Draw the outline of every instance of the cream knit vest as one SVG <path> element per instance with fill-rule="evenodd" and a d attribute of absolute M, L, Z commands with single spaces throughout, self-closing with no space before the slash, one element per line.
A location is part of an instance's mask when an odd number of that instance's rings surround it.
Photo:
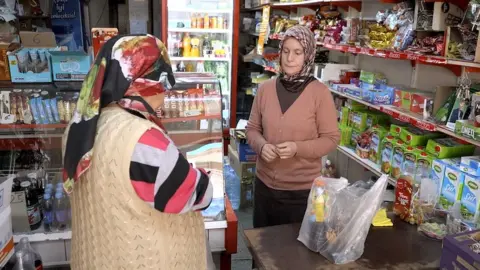
<path fill-rule="evenodd" d="M 191 213 L 179 215 L 161 213 L 140 199 L 134 191 L 129 178 L 129 168 L 132 154 L 136 143 L 145 131 L 156 126 L 150 122 L 132 115 L 120 108 L 108 107 L 102 111 L 98 125 L 91 167 L 75 185 L 71 198 L 72 212 L 72 230 L 71 269 L 76 270 L 134 269 L 197 270 L 207 269 L 206 260 L 204 221 L 200 213 Z"/>

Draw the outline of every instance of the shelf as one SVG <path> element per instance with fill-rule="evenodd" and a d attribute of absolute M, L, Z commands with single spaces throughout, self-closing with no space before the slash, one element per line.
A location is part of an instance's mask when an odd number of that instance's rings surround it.
<path fill-rule="evenodd" d="M 170 60 L 173 61 L 221 61 L 230 62 L 230 59 L 226 57 L 225 58 L 221 58 L 203 57 L 170 57 Z"/>
<path fill-rule="evenodd" d="M 177 7 L 170 8 L 169 6 L 168 10 L 169 12 L 173 12 L 192 13 L 199 13 L 218 14 L 228 14 L 233 13 L 233 8 L 231 9 L 206 9 L 186 8 L 175 8 Z"/>
<path fill-rule="evenodd" d="M 183 122 L 189 121 L 206 120 L 221 120 L 221 116 L 220 114 L 217 114 L 213 115 L 204 115 L 187 117 L 173 118 L 164 118 L 162 119 L 162 123 L 166 123 Z"/>
<path fill-rule="evenodd" d="M 355 151 L 347 147 L 341 146 L 337 146 L 337 150 L 346 155 L 350 158 L 354 160 L 365 168 L 373 173 L 379 177 L 383 175 L 383 174 L 380 169 L 380 166 L 376 164 L 369 160 L 360 158 L 355 152 Z M 396 180 L 389 176 L 389 183 L 393 185 L 395 185 L 396 184 Z"/>
<path fill-rule="evenodd" d="M 446 126 L 423 120 L 421 115 L 417 114 L 407 111 L 401 109 L 394 106 L 380 106 L 374 105 L 355 97 L 353 97 L 345 93 L 342 93 L 330 88 L 330 91 L 335 94 L 358 102 L 370 107 L 371 108 L 379 110 L 382 112 L 391 116 L 395 119 L 412 125 L 420 129 L 428 131 L 434 131 L 442 133 L 460 140 L 480 147 L 480 141 L 476 141 L 462 136 L 457 134 L 453 131 L 447 128 Z"/>
<path fill-rule="evenodd" d="M 169 27 L 168 32 L 176 32 L 195 33 L 211 33 L 215 34 L 220 33 L 228 33 L 231 31 L 228 29 L 211 29 L 193 28 L 170 28 Z"/>
<path fill-rule="evenodd" d="M 342 6 L 349 6 L 353 7 L 358 10 L 362 9 L 361 8 L 362 0 L 305 0 L 307 1 L 293 2 L 287 2 L 283 3 L 277 2 L 266 4 L 261 5 L 255 7 L 242 9 L 244 12 L 261 10 L 264 6 L 268 6 L 269 5 L 273 8 L 279 8 L 277 9 L 286 8 L 308 7 L 315 6 L 319 6 L 322 4 L 326 4 Z"/>
<path fill-rule="evenodd" d="M 26 237 L 28 238 L 30 242 L 58 241 L 65 240 L 72 240 L 72 234 L 71 230 L 67 230 L 62 232 L 56 232 L 46 233 L 43 228 L 41 228 L 31 233 L 14 233 L 14 242 L 17 243 L 19 242 L 21 238 Z M 227 227 L 227 221 L 205 221 L 205 229 L 207 230 L 226 229 Z"/>
<path fill-rule="evenodd" d="M 443 65 L 460 66 L 480 69 L 480 63 L 471 62 L 458 59 L 451 59 L 440 56 L 426 55 L 422 55 L 414 53 L 408 52 L 402 52 L 387 50 L 373 49 L 354 46 L 347 45 L 333 44 L 324 44 L 320 42 L 316 42 L 318 46 L 322 46 L 328 49 L 333 50 L 349 53 L 389 59 L 398 60 L 404 60 L 417 61 L 424 64 Z"/>
<path fill-rule="evenodd" d="M 54 129 L 63 129 L 67 127 L 67 124 L 19 124 L 0 124 L 0 130 L 9 129 L 31 129 L 35 130 Z"/>

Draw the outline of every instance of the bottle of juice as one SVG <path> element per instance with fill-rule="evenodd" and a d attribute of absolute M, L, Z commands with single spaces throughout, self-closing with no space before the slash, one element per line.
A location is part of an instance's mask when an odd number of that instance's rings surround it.
<path fill-rule="evenodd" d="M 197 28 L 197 18 L 196 13 L 193 13 L 191 17 L 191 28 Z"/>
<path fill-rule="evenodd" d="M 188 33 L 186 33 L 183 40 L 183 57 L 190 57 L 191 55 L 191 39 Z"/>
<path fill-rule="evenodd" d="M 209 14 L 205 14 L 204 19 L 204 27 L 205 29 L 209 29 L 210 27 L 210 19 L 208 15 Z"/>
<path fill-rule="evenodd" d="M 217 18 L 218 17 L 214 16 L 210 18 L 210 27 L 213 29 L 217 29 L 218 27 L 217 22 Z"/>
<path fill-rule="evenodd" d="M 224 27 L 223 23 L 224 25 L 223 21 L 223 17 L 219 15 L 217 19 L 217 28 L 221 29 Z"/>
<path fill-rule="evenodd" d="M 204 27 L 204 21 L 203 17 L 200 13 L 196 15 L 198 16 L 196 18 L 197 22 L 197 28 L 203 29 Z"/>
<path fill-rule="evenodd" d="M 190 56 L 193 57 L 200 57 L 200 51 L 199 47 L 200 43 L 200 39 L 198 38 L 192 38 L 191 40 L 191 44 L 192 46 Z"/>

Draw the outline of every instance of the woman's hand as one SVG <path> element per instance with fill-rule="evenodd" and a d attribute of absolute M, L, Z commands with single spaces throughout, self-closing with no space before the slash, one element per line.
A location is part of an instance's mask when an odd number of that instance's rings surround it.
<path fill-rule="evenodd" d="M 280 158 L 283 159 L 289 159 L 295 156 L 297 152 L 297 146 L 295 142 L 287 142 L 277 145 L 277 152 Z"/>
<path fill-rule="evenodd" d="M 273 161 L 277 158 L 278 158 L 278 155 L 276 151 L 276 147 L 274 145 L 270 144 L 265 144 L 262 149 L 261 152 L 261 158 L 265 160 L 265 161 L 269 163 Z"/>

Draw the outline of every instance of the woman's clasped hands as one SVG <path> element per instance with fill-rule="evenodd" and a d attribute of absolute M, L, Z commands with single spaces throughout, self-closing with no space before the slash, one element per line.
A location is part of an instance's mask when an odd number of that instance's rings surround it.
<path fill-rule="evenodd" d="M 274 160 L 278 158 L 283 159 L 289 159 L 293 157 L 297 154 L 297 146 L 295 142 L 285 142 L 277 145 L 269 144 L 265 144 L 262 149 L 261 154 L 261 158 L 265 160 L 265 161 L 269 163 L 274 161 Z"/>

